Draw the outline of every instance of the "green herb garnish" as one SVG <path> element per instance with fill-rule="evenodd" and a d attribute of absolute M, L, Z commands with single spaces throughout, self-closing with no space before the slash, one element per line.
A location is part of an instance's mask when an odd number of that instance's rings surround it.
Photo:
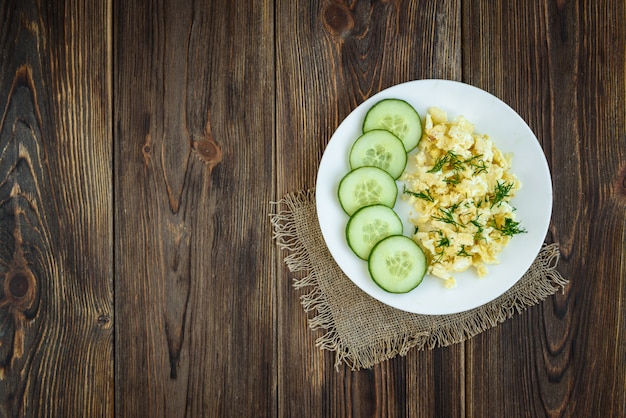
<path fill-rule="evenodd" d="M 433 232 L 436 232 L 440 237 L 440 238 L 436 245 L 435 244 L 436 248 L 440 248 L 440 251 L 436 253 L 437 258 L 436 256 L 433 260 L 433 263 L 440 262 L 444 256 L 445 254 L 445 248 L 449 247 L 450 243 L 449 238 L 445 236 L 441 230 L 436 230 Z"/>
<path fill-rule="evenodd" d="M 414 197 L 432 202 L 434 202 L 434 198 L 431 196 L 430 191 L 429 189 L 424 190 L 426 191 L 420 192 L 415 192 L 408 189 L 407 188 L 405 184 L 404 187 L 403 193 Z"/>
<path fill-rule="evenodd" d="M 480 159 L 483 155 L 477 155 L 465 161 L 472 169 L 473 167 L 473 174 L 475 175 L 483 173 L 487 173 L 487 168 L 485 163 L 484 160 Z"/>
<path fill-rule="evenodd" d="M 461 247 L 459 251 L 457 252 L 457 256 L 460 256 L 471 257 L 471 254 L 467 253 L 465 249 L 465 245 L 461 245 Z"/>
<path fill-rule="evenodd" d="M 444 180 L 447 184 L 457 184 L 460 182 L 460 178 L 459 174 L 469 168 L 473 169 L 473 174 L 476 175 L 487 171 L 486 163 L 481 159 L 482 154 L 463 160 L 456 154 L 452 151 L 448 151 L 445 155 L 437 159 L 433 167 L 426 172 L 431 173 L 436 173 L 445 169 L 452 170 L 455 175 L 451 178 Z"/>
<path fill-rule="evenodd" d="M 512 236 L 516 234 L 525 233 L 528 231 L 520 226 L 520 222 L 516 222 L 511 218 L 505 218 L 505 222 L 502 226 L 498 226 L 494 220 L 493 224 L 495 229 L 499 231 L 502 235 L 507 236 Z"/>
<path fill-rule="evenodd" d="M 441 171 L 446 163 L 448 162 L 450 151 L 444 155 L 444 156 L 437 159 L 434 166 L 429 170 L 426 172 L 431 173 L 435 173 Z"/>
<path fill-rule="evenodd" d="M 476 227 L 478 235 L 482 233 L 484 229 L 484 225 L 482 225 L 479 221 L 479 216 L 477 216 L 477 218 L 473 220 L 470 221 L 470 223 Z"/>
<path fill-rule="evenodd" d="M 509 197 L 510 192 L 514 185 L 513 183 L 502 182 L 498 181 L 495 187 L 494 192 L 494 197 L 491 204 L 491 209 L 496 205 L 498 205 L 505 200 L 505 198 Z"/>
<path fill-rule="evenodd" d="M 437 241 L 436 247 L 449 247 L 450 243 L 449 238 L 444 236 L 439 230 L 441 237 L 438 242 Z"/>
<path fill-rule="evenodd" d="M 454 217 L 454 212 L 458 207 L 460 203 L 456 203 L 448 208 L 438 208 L 439 212 L 441 212 L 442 216 L 430 216 L 435 220 L 436 220 L 453 225 L 458 229 L 458 227 L 464 227 L 456 221 Z"/>
<path fill-rule="evenodd" d="M 450 177 L 443 180 L 445 183 L 455 185 L 460 183 L 461 181 L 460 177 L 457 173 Z"/>

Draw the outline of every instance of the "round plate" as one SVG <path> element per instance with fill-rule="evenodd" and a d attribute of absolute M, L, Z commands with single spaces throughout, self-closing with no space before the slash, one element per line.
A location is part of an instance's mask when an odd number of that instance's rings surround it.
<path fill-rule="evenodd" d="M 334 259 L 347 276 L 360 288 L 374 298 L 397 309 L 415 313 L 437 315 L 457 313 L 478 307 L 500 296 L 515 284 L 529 268 L 541 249 L 550 221 L 552 206 L 552 189 L 550 173 L 546 159 L 535 135 L 519 115 L 498 98 L 480 89 L 463 83 L 446 80 L 417 80 L 393 86 L 371 97 L 350 113 L 331 137 L 320 163 L 316 184 L 316 208 L 323 237 Z M 386 292 L 377 286 L 369 276 L 366 262 L 358 258 L 348 247 L 344 232 L 349 217 L 342 210 L 337 197 L 337 188 L 340 180 L 349 170 L 348 155 L 352 144 L 361 133 L 364 116 L 371 106 L 383 98 L 397 98 L 407 100 L 424 117 L 429 107 L 438 107 L 447 112 L 449 120 L 462 115 L 474 124 L 476 132 L 487 134 L 504 153 L 513 153 L 512 171 L 523 184 L 512 201 L 518 221 L 529 232 L 516 235 L 498 257 L 500 264 L 488 266 L 489 274 L 480 279 L 472 269 L 454 275 L 458 286 L 451 289 L 444 288 L 442 279 L 427 275 L 420 286 L 407 294 L 394 294 Z M 395 208 L 403 221 L 405 235 L 410 236 L 415 228 L 409 223 L 410 205 L 402 200 L 400 191 Z M 403 186 L 399 180 L 399 192 Z"/>

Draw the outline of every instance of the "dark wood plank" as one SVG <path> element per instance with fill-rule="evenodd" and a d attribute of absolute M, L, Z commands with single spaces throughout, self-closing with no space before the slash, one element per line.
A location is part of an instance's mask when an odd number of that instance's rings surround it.
<path fill-rule="evenodd" d="M 0 5 L 0 172 L 0 416 L 113 416 L 113 332 L 111 176 L 110 93 L 107 42 L 109 15 L 106 2 L 86 4 L 70 2 L 3 1 Z"/>
<path fill-rule="evenodd" d="M 547 240 L 560 243 L 562 254 L 559 270 L 571 281 L 564 295 L 559 294 L 499 327 L 468 342 L 468 416 L 625 416 L 626 372 L 624 306 L 626 284 L 624 231 L 626 227 L 624 181 L 626 147 L 624 57 L 626 34 L 623 24 L 626 13 L 623 2 L 558 2 L 524 2 L 502 5 L 473 2 L 464 3 L 464 80 L 490 91 L 505 100 L 524 117 L 535 132 L 545 151 L 553 174 L 554 200 L 553 216 Z"/>
<path fill-rule="evenodd" d="M 518 2 L 503 4 L 451 1 L 310 2 L 168 1 L 41 2 L 8 0 L 0 6 L 0 416 L 400 416 L 626 416 L 626 308 L 626 109 L 624 2 Z M 562 245 L 561 271 L 571 282 L 566 291 L 463 344 L 431 351 L 415 351 L 365 371 L 334 370 L 334 355 L 314 347 L 319 332 L 309 330 L 292 278 L 270 238 L 269 201 L 295 190 L 313 187 L 320 158 L 333 130 L 354 107 L 383 88 L 412 78 L 457 78 L 499 95 L 523 116 L 537 134 L 553 171 L 555 206 L 547 240 Z"/>
<path fill-rule="evenodd" d="M 273 265 L 265 262 L 275 250 L 270 238 L 269 202 L 274 196 L 273 158 L 274 100 L 273 8 L 270 2 L 123 1 L 115 2 L 115 75 L 116 307 L 116 410 L 118 416 L 270 416 L 275 414 L 275 301 Z"/>
<path fill-rule="evenodd" d="M 419 78 L 460 78 L 460 1 L 438 2 L 435 7 L 429 2 L 327 2 L 315 3 L 278 1 L 276 18 L 277 72 L 277 168 L 277 195 L 314 187 L 319 160 L 334 130 L 349 112 L 370 96 L 393 84 Z M 464 382 L 463 345 L 427 352 L 410 352 L 408 356 L 385 362 L 369 370 L 353 372 L 343 366 L 338 373 L 334 368 L 334 354 L 315 348 L 315 340 L 323 331 L 310 331 L 298 297 L 304 292 L 292 289 L 292 276 L 286 269 L 279 253 L 278 266 L 278 412 L 283 416 L 462 416 L 464 405 L 462 394 Z"/>

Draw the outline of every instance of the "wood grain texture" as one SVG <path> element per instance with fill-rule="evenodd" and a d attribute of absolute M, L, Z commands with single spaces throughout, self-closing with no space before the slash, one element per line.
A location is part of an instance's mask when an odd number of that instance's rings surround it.
<path fill-rule="evenodd" d="M 466 4 L 464 9 L 469 23 L 464 24 L 464 81 L 486 89 L 504 99 L 527 120 L 544 148 L 553 175 L 554 203 L 552 220 L 547 240 L 560 243 L 562 255 L 559 270 L 571 281 L 564 295 L 555 296 L 490 332 L 484 333 L 468 343 L 468 398 L 473 400 L 467 416 L 624 416 L 626 405 L 624 390 L 626 367 L 624 349 L 624 300 L 626 284 L 623 272 L 624 254 L 625 203 L 622 188 L 626 154 L 625 97 L 626 85 L 623 75 L 626 67 L 623 54 L 614 50 L 623 46 L 626 35 L 622 23 L 625 16 L 624 2 L 574 2 L 518 3 L 504 6 L 477 2 Z"/>
<path fill-rule="evenodd" d="M 269 202 L 273 195 L 274 60 L 273 47 L 273 8 L 270 2 L 116 1 L 115 6 L 115 86 L 116 310 L 119 320 L 116 329 L 116 411 L 118 416 L 246 416 L 253 412 L 261 416 L 273 415 L 275 392 L 274 266 L 264 261 L 274 250 L 269 231 Z"/>
<path fill-rule="evenodd" d="M 112 252 L 110 112 L 110 93 L 107 82 L 107 8 L 67 2 L 61 5 L 26 1 L 7 1 L 0 5 L 0 234 L 0 416 L 112 416 L 113 389 L 112 276 L 111 272 Z"/>
<path fill-rule="evenodd" d="M 363 417 L 626 417 L 626 162 L 626 4 L 622 1 L 519 1 L 515 2 L 398 0 L 246 1 L 105 0 L 100 2 L 9 0 L 0 2 L 0 417 L 193 417 L 200 416 Z M 310 330 L 293 279 L 271 237 L 271 203 L 289 192 L 314 187 L 319 161 L 335 128 L 357 105 L 389 85 L 420 78 L 444 78 L 464 81 L 495 94 L 516 109 L 537 135 L 552 171 L 554 210 L 546 241 L 561 244 L 560 272 L 571 281 L 565 291 L 460 345 L 410 353 L 362 371 L 335 370 L 333 353 L 316 348 L 315 339 L 323 332 Z"/>
<path fill-rule="evenodd" d="M 277 165 L 277 191 L 280 197 L 287 192 L 314 187 L 319 161 L 332 133 L 343 119 L 359 104 L 372 95 L 393 84 L 418 78 L 459 78 L 461 74 L 460 49 L 460 3 L 447 1 L 433 8 L 423 2 L 323 2 L 313 5 L 302 2 L 279 2 L 276 26 L 277 64 Z M 365 371 L 353 372 L 345 368 L 335 371 L 333 354 L 316 349 L 314 342 L 322 331 L 311 332 L 306 325 L 306 318 L 297 296 L 303 292 L 292 289 L 292 277 L 279 259 L 281 267 L 278 276 L 278 410 L 281 416 L 432 416 L 436 410 L 443 416 L 463 416 L 464 402 L 458 402 L 465 382 L 462 345 L 432 352 L 411 353 L 405 358 L 398 358 Z M 421 35 L 427 29 L 429 36 Z"/>

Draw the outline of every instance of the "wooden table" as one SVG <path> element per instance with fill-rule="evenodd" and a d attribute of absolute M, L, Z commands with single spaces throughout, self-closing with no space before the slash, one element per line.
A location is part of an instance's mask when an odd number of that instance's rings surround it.
<path fill-rule="evenodd" d="M 495 417 L 547 416 L 626 417 L 626 4 L 622 1 L 376 1 L 372 2 L 111 0 L 71 1 L 3 0 L 0 7 L 0 417 L 352 416 Z M 364 371 L 334 370 L 334 354 L 314 347 L 320 332 L 311 331 L 283 257 L 272 238 L 271 203 L 290 191 L 313 188 L 320 159 L 333 131 L 348 113 L 371 95 L 395 83 L 424 78 L 447 78 L 477 86 L 503 99 L 527 121 L 542 145 L 553 174 L 554 208 L 546 241 L 560 244 L 559 272 L 571 281 L 565 291 L 466 342 L 441 349 L 412 352 Z"/>

